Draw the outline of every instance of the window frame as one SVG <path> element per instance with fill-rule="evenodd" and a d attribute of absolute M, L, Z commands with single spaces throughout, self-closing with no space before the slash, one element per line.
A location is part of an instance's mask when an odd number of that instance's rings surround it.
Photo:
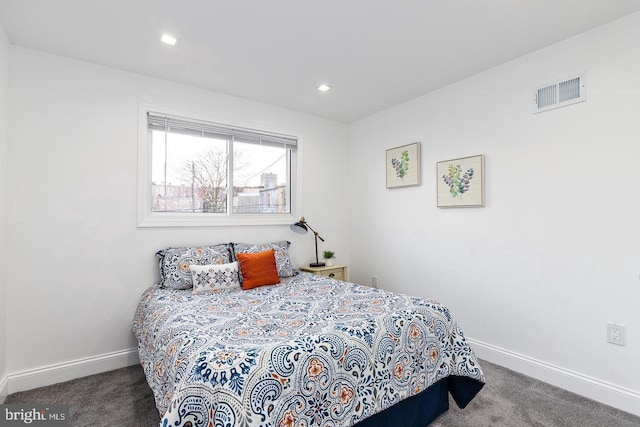
<path fill-rule="evenodd" d="M 301 199 L 300 182 L 300 137 L 296 133 L 279 131 L 272 128 L 266 129 L 264 125 L 235 121 L 231 123 L 227 120 L 220 120 L 207 115 L 167 107 L 148 104 L 140 104 L 138 111 L 138 128 L 137 227 L 141 228 L 154 227 L 198 227 L 287 225 L 296 221 L 299 217 Z M 233 208 L 229 207 L 226 213 L 155 212 L 151 211 L 152 203 L 152 169 L 151 132 L 148 127 L 147 114 L 151 112 L 217 124 L 224 126 L 243 128 L 260 132 L 295 136 L 297 140 L 297 148 L 288 152 L 290 159 L 290 213 L 282 214 L 275 213 L 261 214 L 233 213 Z"/>

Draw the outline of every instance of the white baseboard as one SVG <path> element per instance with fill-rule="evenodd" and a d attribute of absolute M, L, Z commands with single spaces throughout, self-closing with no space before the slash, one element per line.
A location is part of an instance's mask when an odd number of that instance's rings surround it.
<path fill-rule="evenodd" d="M 5 376 L 0 379 L 0 404 L 3 404 L 8 394 L 8 376 L 5 375 Z"/>
<path fill-rule="evenodd" d="M 640 392 L 625 388 L 542 361 L 476 340 L 467 338 L 472 347 L 479 358 L 502 366 L 572 392 L 635 415 L 640 416 Z"/>
<path fill-rule="evenodd" d="M 35 369 L 9 374 L 4 382 L 9 394 L 54 384 L 86 376 L 134 365 L 139 363 L 138 353 L 137 349 L 128 349 L 124 350 L 85 358 Z"/>

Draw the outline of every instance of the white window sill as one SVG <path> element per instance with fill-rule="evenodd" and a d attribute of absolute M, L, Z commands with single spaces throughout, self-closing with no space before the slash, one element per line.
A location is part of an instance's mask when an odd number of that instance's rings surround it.
<path fill-rule="evenodd" d="M 166 213 L 150 213 L 138 219 L 138 228 L 169 227 L 196 227 L 239 226 L 259 226 L 282 225 L 289 225 L 299 220 L 298 217 L 290 214 L 258 215 L 246 214 L 248 215 L 237 214 L 232 217 L 222 214 L 182 213 L 178 214 Z"/>

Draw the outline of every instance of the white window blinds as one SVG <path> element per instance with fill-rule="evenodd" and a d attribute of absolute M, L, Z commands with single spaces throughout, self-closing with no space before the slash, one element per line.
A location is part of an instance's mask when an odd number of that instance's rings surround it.
<path fill-rule="evenodd" d="M 147 112 L 148 129 L 172 133 L 178 133 L 248 143 L 276 147 L 282 147 L 286 149 L 295 150 L 297 146 L 297 138 L 292 136 L 285 135 L 266 132 L 250 129 L 223 125 L 207 122 L 198 121 L 191 119 L 186 119 L 153 112 Z"/>

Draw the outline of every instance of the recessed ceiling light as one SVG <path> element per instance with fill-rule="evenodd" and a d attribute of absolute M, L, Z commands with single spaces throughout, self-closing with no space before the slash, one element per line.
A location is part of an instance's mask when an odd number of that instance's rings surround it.
<path fill-rule="evenodd" d="M 326 85 L 327 84 L 322 84 L 317 88 L 319 91 L 326 92 L 332 89 L 332 86 Z"/>
<path fill-rule="evenodd" d="M 177 39 L 174 37 L 168 34 L 163 34 L 161 40 L 163 43 L 168 44 L 172 46 L 175 46 L 177 42 Z"/>

